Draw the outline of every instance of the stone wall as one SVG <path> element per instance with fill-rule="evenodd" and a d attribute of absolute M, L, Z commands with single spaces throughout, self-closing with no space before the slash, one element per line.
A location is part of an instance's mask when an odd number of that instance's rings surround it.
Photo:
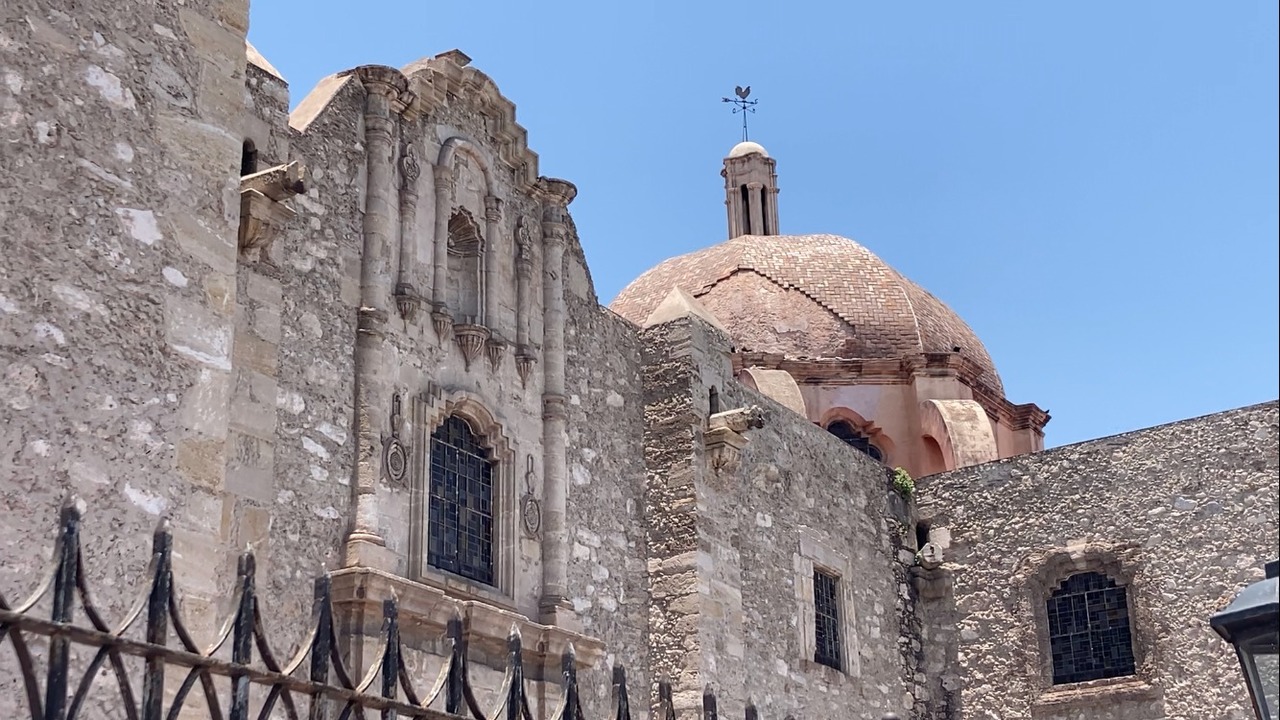
<path fill-rule="evenodd" d="M 928 478 L 921 490 L 920 513 L 930 539 L 941 548 L 944 566 L 918 580 L 930 598 L 924 608 L 929 677 L 941 686 L 933 718 L 958 718 L 1148 720 L 1252 717 L 1246 710 L 1247 697 L 1232 650 L 1208 627 L 1208 618 L 1227 604 L 1242 587 L 1262 578 L 1263 564 L 1278 553 L 1277 404 L 1273 402 L 969 468 Z M 1137 675 L 1053 686 L 1044 609 L 1046 595 L 1068 575 L 1098 569 L 1128 588 Z"/>
<path fill-rule="evenodd" d="M 355 170 L 363 160 L 359 128 L 349 113 L 363 104 L 359 94 L 350 90 L 333 98 L 331 106 L 348 109 L 348 113 L 332 112 L 301 129 L 289 126 L 289 86 L 255 53 L 248 67 L 246 93 L 248 105 L 241 121 L 241 136 L 255 142 L 259 171 L 296 161 L 304 165 L 305 193 L 284 202 L 295 215 L 277 229 L 265 251 L 241 253 L 238 269 L 239 295 L 234 357 L 235 389 L 232 395 L 232 434 L 228 474 L 253 491 L 256 502 L 271 510 L 271 530 L 265 542 L 255 547 L 260 564 L 285 564 L 284 582 L 300 588 L 312 577 L 342 567 L 342 542 L 349 527 L 353 460 L 353 354 L 359 261 L 361 174 Z M 309 617 L 310 597 L 268 584 L 263 590 L 289 606 L 287 617 Z"/>
<path fill-rule="evenodd" d="M 277 484 L 283 460 L 306 482 L 355 494 L 349 511 L 338 502 L 309 509 L 311 526 L 327 519 L 324 508 L 338 509 L 342 525 L 364 539 L 348 545 L 335 580 L 338 603 L 352 636 L 347 649 L 356 665 L 370 662 L 381 617 L 375 600 L 394 591 L 401 599 L 406 641 L 419 668 L 438 665 L 439 626 L 454 607 L 465 615 L 471 632 L 473 678 L 481 694 L 497 691 L 505 658 L 503 642 L 513 619 L 524 628 L 528 673 L 540 698 L 534 713 L 547 713 L 557 691 L 536 681 L 559 676 L 559 653 L 567 638 L 528 637 L 552 625 L 578 632 L 584 703 L 602 707 L 609 694 L 611 661 L 623 662 L 643 684 L 646 608 L 641 521 L 642 455 L 640 450 L 639 353 L 634 327 L 600 309 L 571 219 L 548 182 L 529 178 L 536 165 L 512 171 L 510 153 L 527 153 L 520 144 L 501 145 L 473 93 L 485 93 L 484 113 L 506 100 L 458 53 L 446 53 L 405 68 L 361 68 L 326 78 L 291 116 L 290 157 L 307 163 L 307 192 L 291 201 L 297 214 L 272 252 L 275 266 L 257 266 L 283 279 L 286 312 L 279 354 L 295 364 L 280 388 L 281 421 L 290 423 L 277 439 Z M 492 588 L 429 567 L 423 559 L 424 488 L 431 431 L 456 412 L 483 436 L 497 460 L 498 579 Z M 460 306 L 456 267 L 438 274 L 440 223 L 464 209 L 485 237 L 484 286 L 476 307 Z M 370 135 L 372 89 L 396 84 L 405 107 L 390 113 L 390 158 L 382 157 Z M 546 608 L 547 553 L 561 552 L 567 567 L 565 608 Z M 401 478 L 388 470 L 386 448 L 391 437 L 405 449 L 410 464 Z M 464 325 L 482 325 L 490 340 L 468 357 L 460 340 Z M 561 486 L 567 510 L 555 513 L 552 491 Z M 527 524 L 526 500 L 542 511 L 534 525 Z M 468 77 L 466 89 L 448 86 L 456 74 Z M 365 188 L 382 183 L 377 203 Z M 523 228 L 535 244 L 520 248 Z M 255 91 L 260 106 L 272 102 Z M 407 285 L 417 297 L 399 295 Z"/>
<path fill-rule="evenodd" d="M 239 549 L 262 538 L 268 520 L 226 476 L 237 281 L 238 174 L 248 3 L 244 0 L 197 0 L 185 3 L 17 2 L 0 9 L 0 136 L 5 171 L 0 176 L 0 224 L 4 229 L 5 262 L 0 267 L 0 443 L 5 461 L 0 547 L 5 555 L 0 585 L 9 598 L 29 591 L 50 548 L 49 538 L 62 496 L 76 492 L 88 505 L 86 558 L 91 579 L 135 577 L 145 568 L 150 532 L 162 515 L 174 521 L 178 577 L 190 626 L 202 639 L 213 629 L 217 597 L 229 584 Z M 117 618 L 133 599 L 127 586 L 98 596 L 109 618 Z"/>
<path fill-rule="evenodd" d="M 570 295 L 567 334 L 568 445 L 569 587 L 574 611 L 579 614 L 584 632 L 605 641 L 605 661 L 580 676 L 585 704 L 592 716 L 603 716 L 611 688 L 610 666 L 616 663 L 625 666 L 632 691 L 633 718 L 646 718 L 645 693 L 650 677 L 648 651 L 649 600 L 644 523 L 644 417 L 641 397 L 640 344 L 635 327 L 598 305 L 594 293 Z"/>
<path fill-rule="evenodd" d="M 914 555 L 906 548 L 907 510 L 892 492 L 885 469 L 799 416 L 733 381 L 726 355 L 728 339 L 701 321 L 691 317 L 646 329 L 645 375 L 648 539 L 652 608 L 651 645 L 653 671 L 672 678 L 677 708 L 698 708 L 704 686 L 716 689 L 724 716 L 739 716 L 749 697 L 765 717 L 849 717 L 851 712 L 871 717 L 891 711 L 906 715 L 915 705 L 918 640 L 910 619 L 915 608 L 905 572 Z M 844 671 L 813 663 L 813 574 L 815 565 L 840 575 Z M 721 458 L 705 448 L 712 387 L 723 410 L 758 404 L 763 410 L 764 428 L 746 431 L 749 441 L 737 462 L 718 472 L 713 467 Z"/>

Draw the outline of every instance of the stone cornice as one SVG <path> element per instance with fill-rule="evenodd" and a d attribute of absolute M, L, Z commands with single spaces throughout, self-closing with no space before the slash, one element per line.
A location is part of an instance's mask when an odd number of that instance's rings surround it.
<path fill-rule="evenodd" d="M 975 399 L 990 416 L 1005 426 L 1015 430 L 1030 429 L 1040 433 L 1051 418 L 1050 414 L 1033 403 L 1013 404 L 996 391 L 980 381 L 983 370 L 976 362 L 957 353 L 926 353 L 895 358 L 789 358 L 781 354 L 754 352 L 738 352 L 731 355 L 735 375 L 746 368 L 755 367 L 786 370 L 799 385 L 819 385 L 848 382 L 853 379 L 863 384 L 911 384 L 916 377 L 945 377 L 957 379 L 972 390 Z"/>
<path fill-rule="evenodd" d="M 567 180 L 545 177 L 538 177 L 537 188 L 544 203 L 550 206 L 563 208 L 568 206 L 576 197 L 577 187 Z"/>
<path fill-rule="evenodd" d="M 574 647 L 578 668 L 595 667 L 605 656 L 605 644 L 599 639 L 563 628 L 534 622 L 518 612 L 480 600 L 453 597 L 441 589 L 371 568 L 353 567 L 332 572 L 333 603 L 339 611 L 380 615 L 382 599 L 397 597 L 402 636 L 410 646 L 424 646 L 437 639 L 444 632 L 447 622 L 456 614 L 462 618 L 469 646 L 493 657 L 502 657 L 506 651 L 508 634 L 514 626 L 523 638 L 524 660 L 528 665 L 539 666 L 549 662 L 558 662 L 561 655 L 570 644 Z"/>
<path fill-rule="evenodd" d="M 398 114 L 406 113 L 410 120 L 416 119 L 418 113 L 411 109 L 419 106 L 416 95 L 409 89 L 409 81 L 402 72 L 392 67 L 379 65 L 361 65 L 349 71 L 360 79 L 367 92 L 383 95 L 391 101 L 393 111 Z"/>

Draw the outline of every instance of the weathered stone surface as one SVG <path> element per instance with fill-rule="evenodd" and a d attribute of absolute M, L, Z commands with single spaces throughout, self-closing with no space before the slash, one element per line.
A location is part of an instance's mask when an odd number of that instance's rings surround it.
<path fill-rule="evenodd" d="M 1230 648 L 1208 627 L 1208 619 L 1243 587 L 1261 578 L 1263 563 L 1275 557 L 1280 528 L 1278 486 L 1278 409 L 1274 402 L 987 464 L 929 478 L 921 489 L 921 513 L 929 520 L 931 540 L 943 530 L 943 571 L 953 578 L 954 589 L 947 599 L 930 601 L 924 616 L 936 711 L 954 717 L 1147 719 L 1168 718 L 1246 717 L 1246 694 Z M 1066 686 L 1052 685 L 1043 615 L 1044 593 L 1073 572 L 1100 568 L 1127 575 L 1138 675 Z"/>
<path fill-rule="evenodd" d="M 267 631 L 278 649 L 296 645 L 311 614 L 311 578 L 326 572 L 378 581 L 344 586 L 341 647 L 358 677 L 378 650 L 379 600 L 356 588 L 404 591 L 406 664 L 421 679 L 439 667 L 442 608 L 467 608 L 474 683 L 486 706 L 501 685 L 507 620 L 528 629 L 526 670 L 538 719 L 556 707 L 560 644 L 579 642 L 583 703 L 602 717 L 614 662 L 628 666 L 635 716 L 644 718 L 660 676 L 673 680 L 677 706 L 692 713 L 707 685 L 719 692 L 721 717 L 741 717 L 749 698 L 765 718 L 877 716 L 888 711 L 920 718 L 1025 717 L 1036 690 L 1027 621 L 1010 583 L 1085 546 L 1134 565 L 1151 685 L 1106 696 L 1112 717 L 1207 717 L 1239 691 L 1230 660 L 1202 621 L 1256 573 L 1276 531 L 1275 404 L 936 476 L 922 489 L 929 530 L 916 533 L 912 505 L 894 493 L 885 467 L 841 443 L 794 410 L 830 411 L 791 383 L 780 406 L 735 381 L 728 340 L 697 311 L 701 303 L 725 321 L 749 322 L 758 309 L 676 297 L 671 315 L 643 331 L 600 306 L 568 205 L 577 191 L 569 182 L 541 177 L 512 104 L 458 51 L 420 60 L 402 70 L 368 65 L 325 79 L 289 116 L 289 87 L 262 54 L 247 51 L 245 0 L 99 3 L 11 1 L 0 24 L 0 226 L 7 237 L 0 277 L 0 589 L 11 602 L 31 589 L 51 551 L 47 539 L 64 494 L 86 500 L 85 563 L 98 606 L 112 622 L 136 599 L 156 522 L 171 519 L 181 612 L 201 643 L 225 621 L 238 554 L 254 551 Z M 495 582 L 485 585 L 429 566 L 424 557 L 432 432 L 453 414 L 465 419 L 493 459 Z M 240 172 L 256 160 L 258 168 L 307 168 L 285 194 L 269 247 L 239 253 Z M 843 669 L 814 664 L 814 568 L 840 575 Z M 821 316 L 782 316 L 790 289 L 756 287 L 777 333 L 846 334 Z M 901 402 L 954 394 L 932 367 L 899 365 Z M 488 340 L 469 364 L 451 330 L 466 324 Z M 26 715 L 17 684 L 0 691 L 0 717 Z M 1059 695 L 1043 717 L 1079 717 L 1078 697 Z M 13 678 L 11 657 L 0 653 L 0 677 Z M 118 701 L 93 695 L 86 710 Z"/>
<path fill-rule="evenodd" d="M 911 711 L 916 669 L 911 600 L 898 592 L 907 568 L 896 559 L 907 517 L 889 498 L 892 491 L 884 468 L 785 408 L 735 383 L 724 357 L 728 340 L 698 318 L 689 317 L 647 329 L 644 374 L 648 479 L 646 511 L 652 603 L 649 649 L 653 673 L 670 676 L 689 711 L 701 702 L 701 687 L 709 685 L 721 691 L 719 710 L 729 717 L 740 716 L 749 697 L 767 718 L 803 713 L 819 717 L 842 717 L 852 708 L 870 715 Z M 843 673 L 815 663 L 804 638 L 813 636 L 812 574 L 815 561 L 841 573 L 846 661 Z M 715 386 L 722 409 L 759 405 L 764 409 L 764 428 L 750 431 L 736 472 L 715 473 L 702 449 L 710 391 Z"/>

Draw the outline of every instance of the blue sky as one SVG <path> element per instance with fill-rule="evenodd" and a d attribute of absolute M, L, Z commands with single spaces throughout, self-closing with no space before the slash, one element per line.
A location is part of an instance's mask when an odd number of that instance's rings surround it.
<path fill-rule="evenodd" d="M 275 2 L 255 1 L 249 38 L 289 80 L 294 105 L 325 75 L 364 63 L 402 64 L 459 47 L 513 100 L 546 175 L 570 179 L 580 190 L 572 208 L 602 302 L 660 260 L 725 239 L 720 159 L 740 137 L 740 120 L 720 100 L 738 84 L 751 85 L 760 110 L 751 119 L 751 136 L 778 159 L 780 224 L 784 233 L 827 232 L 854 238 L 953 307 L 972 325 L 993 355 L 1012 402 L 1035 402 L 1052 413 L 1045 444 L 1059 445 L 1277 398 L 1280 339 L 1277 26 L 1276 0 L 887 3 L 883 2 L 552 2 L 430 3 L 420 0 Z"/>

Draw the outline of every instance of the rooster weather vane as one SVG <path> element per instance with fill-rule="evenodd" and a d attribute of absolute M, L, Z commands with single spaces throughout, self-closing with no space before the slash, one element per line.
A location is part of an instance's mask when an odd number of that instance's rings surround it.
<path fill-rule="evenodd" d="M 748 140 L 747 119 L 747 113 L 756 113 L 755 106 L 759 100 L 748 100 L 751 90 L 750 86 L 744 87 L 736 85 L 735 90 L 736 98 L 722 97 L 722 102 L 734 104 L 733 113 L 741 112 L 743 116 L 742 120 L 743 138 L 744 143 Z"/>

